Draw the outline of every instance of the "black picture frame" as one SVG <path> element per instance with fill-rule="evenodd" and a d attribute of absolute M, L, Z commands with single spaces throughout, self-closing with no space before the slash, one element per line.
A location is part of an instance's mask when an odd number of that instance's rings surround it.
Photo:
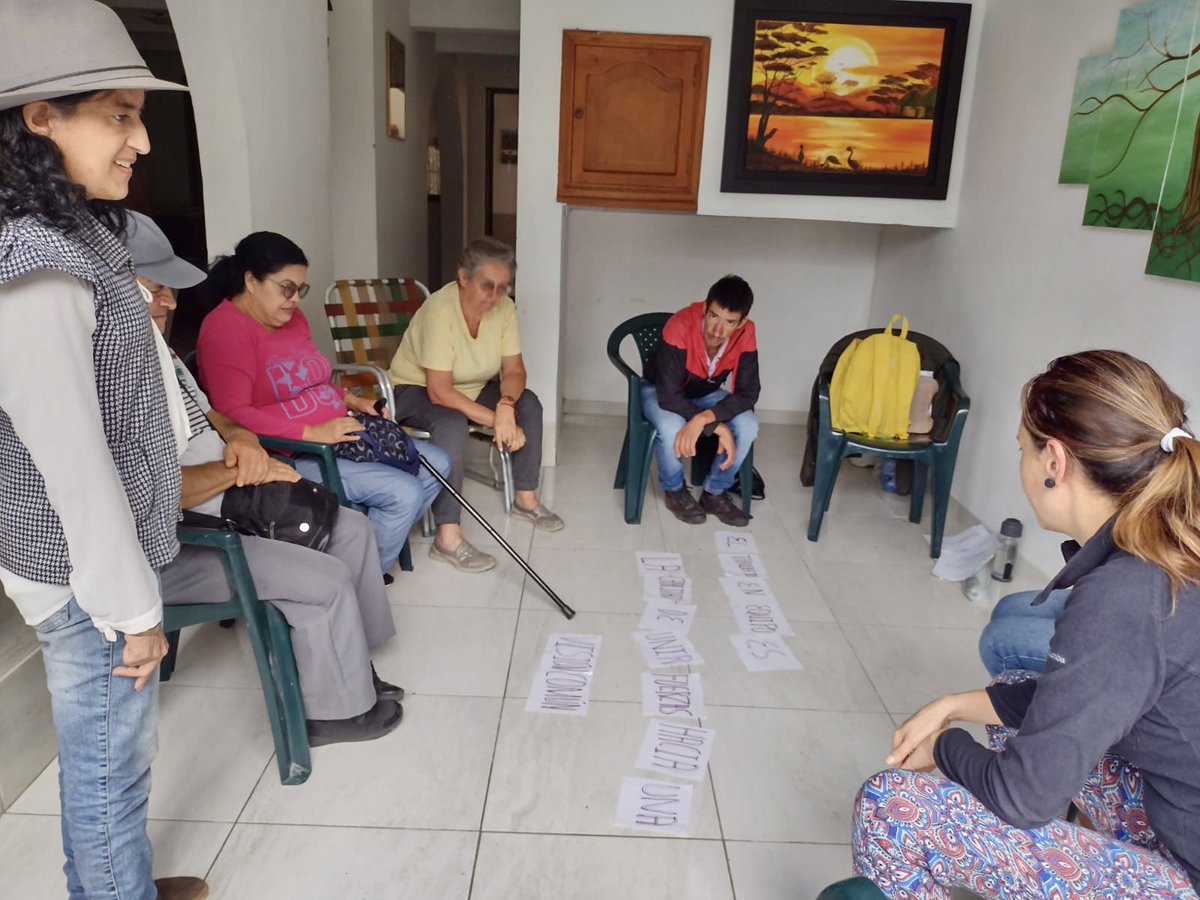
<path fill-rule="evenodd" d="M 943 200 L 947 197 L 971 12 L 971 4 L 912 0 L 735 0 L 729 88 L 721 186 L 723 192 L 786 194 Z M 937 71 L 925 69 L 925 83 L 912 79 L 913 72 L 882 75 L 883 66 L 858 66 L 859 71 L 878 70 L 863 77 L 874 80 L 858 92 L 858 81 L 841 81 L 852 93 L 849 100 L 829 99 L 830 82 L 820 81 L 818 96 L 809 96 L 803 78 L 829 79 L 829 69 L 817 74 L 815 69 L 834 57 L 819 42 L 821 35 L 803 31 L 811 25 L 941 29 L 943 37 Z M 902 127 L 887 123 L 930 120 L 927 163 L 921 172 L 919 162 L 874 170 L 850 153 L 845 155 L 825 137 L 815 156 L 809 157 L 802 141 L 780 152 L 767 148 L 779 130 L 759 131 L 753 143 L 749 136 L 751 116 L 765 113 L 769 117 L 812 120 L 791 123 L 800 134 L 829 133 L 845 141 L 845 126 L 852 121 L 878 133 Z M 776 98 L 770 87 L 753 88 L 755 69 L 769 61 L 782 81 L 782 66 L 794 63 L 793 80 Z M 781 114 L 766 105 L 774 100 L 789 104 L 793 112 Z M 773 27 L 759 34 L 758 22 L 779 23 L 780 31 Z M 826 51 L 816 62 L 802 54 L 815 49 Z M 914 126 L 905 130 L 918 135 L 924 131 Z M 933 98 L 932 110 L 922 104 Z"/>

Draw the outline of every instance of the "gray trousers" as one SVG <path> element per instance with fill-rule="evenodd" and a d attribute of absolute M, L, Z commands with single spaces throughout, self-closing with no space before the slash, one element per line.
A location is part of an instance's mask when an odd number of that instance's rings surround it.
<path fill-rule="evenodd" d="M 305 710 L 308 719 L 343 719 L 363 714 L 376 703 L 368 651 L 397 633 L 379 569 L 379 558 L 372 525 L 363 514 L 341 507 L 328 549 L 322 553 L 291 543 L 243 535 L 242 543 L 259 598 L 273 603 L 289 622 Z M 218 549 L 185 544 L 176 559 L 161 570 L 164 604 L 226 603 L 231 596 Z"/>
<path fill-rule="evenodd" d="M 431 442 L 443 448 L 450 457 L 451 465 L 448 480 L 455 489 L 461 492 L 464 475 L 464 455 L 468 437 L 469 420 L 461 412 L 432 404 L 425 386 L 404 385 L 395 387 L 395 402 L 393 414 L 397 422 L 425 430 L 431 434 Z M 532 491 L 538 488 L 542 458 L 543 412 L 540 401 L 532 391 L 524 390 L 516 404 L 516 420 L 526 436 L 526 444 L 511 455 L 515 491 Z M 442 491 L 432 503 L 435 524 L 459 524 L 462 508 L 448 492 Z M 476 399 L 477 403 L 494 410 L 500 398 L 500 384 L 497 379 L 486 384 Z"/>

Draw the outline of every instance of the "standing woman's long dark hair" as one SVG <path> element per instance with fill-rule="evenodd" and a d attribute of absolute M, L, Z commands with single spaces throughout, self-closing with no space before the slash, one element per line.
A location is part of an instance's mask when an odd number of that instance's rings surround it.
<path fill-rule="evenodd" d="M 1093 350 L 1058 358 L 1025 385 L 1022 401 L 1022 423 L 1039 450 L 1052 438 L 1058 439 L 1096 487 L 1116 500 L 1118 511 L 1112 535 L 1118 547 L 1165 570 L 1174 590 L 1200 581 L 1200 440 L 1181 430 L 1186 418 L 1185 404 L 1148 364 L 1122 351 Z"/>
<path fill-rule="evenodd" d="M 83 186 L 70 181 L 66 174 L 61 151 L 51 139 L 31 132 L 25 124 L 21 107 L 0 111 L 0 223 L 28 214 L 56 230 L 69 233 L 82 226 L 88 213 L 98 218 L 111 232 L 118 233 L 124 228 L 125 220 L 123 209 L 118 203 L 105 200 L 88 200 Z M 91 91 L 47 100 L 60 114 L 70 117 L 81 103 L 97 95 L 100 91 Z"/>

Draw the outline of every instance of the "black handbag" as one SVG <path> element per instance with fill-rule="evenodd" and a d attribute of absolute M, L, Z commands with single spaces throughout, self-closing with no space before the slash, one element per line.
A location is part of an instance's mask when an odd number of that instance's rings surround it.
<path fill-rule="evenodd" d="M 225 491 L 221 508 L 221 518 L 236 530 L 244 534 L 285 541 L 323 552 L 330 541 L 340 507 L 337 495 L 319 484 L 302 478 L 297 483 L 280 481 L 241 487 L 234 486 Z M 186 513 L 184 524 L 188 524 Z"/>
<path fill-rule="evenodd" d="M 357 462 L 380 462 L 416 476 L 420 467 L 419 452 L 413 440 L 401 426 L 392 420 L 381 416 L 363 415 L 356 417 L 361 429 L 357 432 L 358 440 L 332 444 L 335 455 L 341 458 Z"/>

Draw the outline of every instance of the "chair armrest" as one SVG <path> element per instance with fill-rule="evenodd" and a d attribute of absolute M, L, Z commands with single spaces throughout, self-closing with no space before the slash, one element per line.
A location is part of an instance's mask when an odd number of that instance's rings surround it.
<path fill-rule="evenodd" d="M 832 377 L 832 373 L 823 373 L 819 375 L 817 386 L 818 414 L 818 434 L 827 434 L 833 432 L 830 395 Z"/>
<path fill-rule="evenodd" d="M 347 499 L 332 445 L 314 442 L 271 436 L 259 435 L 259 440 L 264 449 L 285 451 L 314 457 L 317 461 L 325 487 L 337 493 L 341 505 L 349 507 L 351 502 Z"/>
<path fill-rule="evenodd" d="M 240 536 L 235 532 L 227 529 L 207 528 L 195 526 L 187 526 L 179 525 L 177 529 L 177 536 L 180 543 L 190 545 L 215 547 L 228 552 L 240 547 Z"/>
<path fill-rule="evenodd" d="M 386 372 L 380 367 L 373 365 L 337 363 L 333 365 L 334 373 L 363 374 L 372 376 L 375 380 L 381 397 L 391 405 L 393 395 L 390 380 Z"/>
<path fill-rule="evenodd" d="M 607 354 L 610 361 L 623 376 L 637 378 L 641 377 L 620 357 L 620 345 L 627 334 L 621 334 L 615 333 L 609 336 L 607 344 Z"/>

